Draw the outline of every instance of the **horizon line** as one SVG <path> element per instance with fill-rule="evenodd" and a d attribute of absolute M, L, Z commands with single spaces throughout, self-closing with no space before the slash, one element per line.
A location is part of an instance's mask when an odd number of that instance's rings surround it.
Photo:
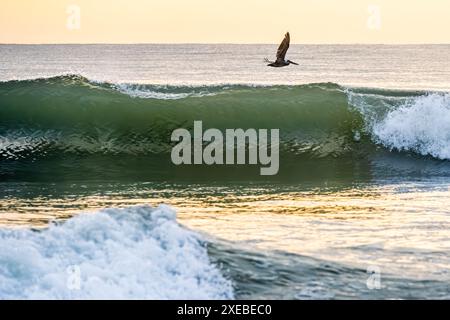
<path fill-rule="evenodd" d="M 62 42 L 46 43 L 42 42 L 30 43 L 19 43 L 12 42 L 8 43 L 0 43 L 0 45 L 277 45 L 280 43 L 245 43 L 223 42 L 156 42 L 88 42 Z M 385 43 L 369 43 L 359 42 L 339 43 L 291 43 L 291 45 L 450 45 L 450 42 L 446 43 L 419 42 L 401 43 L 393 43 L 389 42 Z"/>

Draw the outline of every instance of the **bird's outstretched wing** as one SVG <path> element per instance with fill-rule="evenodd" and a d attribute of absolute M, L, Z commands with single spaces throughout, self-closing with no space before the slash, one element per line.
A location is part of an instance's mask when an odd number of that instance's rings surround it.
<path fill-rule="evenodd" d="M 279 46 L 276 55 L 277 61 L 280 60 L 284 61 L 285 57 L 286 54 L 289 47 L 290 41 L 290 36 L 289 32 L 287 32 L 283 40 Z"/>

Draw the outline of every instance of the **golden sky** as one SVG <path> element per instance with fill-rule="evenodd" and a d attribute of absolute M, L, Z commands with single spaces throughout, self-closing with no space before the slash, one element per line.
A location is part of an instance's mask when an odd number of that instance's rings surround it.
<path fill-rule="evenodd" d="M 285 31 L 290 31 L 292 43 L 450 43 L 450 0 L 232 0 L 17 0 L 0 0 L 0 43 L 276 43 L 280 41 Z"/>

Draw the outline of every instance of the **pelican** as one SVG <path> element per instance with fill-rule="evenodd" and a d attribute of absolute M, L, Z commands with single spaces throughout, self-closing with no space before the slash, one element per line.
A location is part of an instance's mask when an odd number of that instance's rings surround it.
<path fill-rule="evenodd" d="M 276 56 L 276 60 L 275 62 L 271 61 L 269 61 L 266 57 L 264 61 L 270 63 L 266 66 L 277 67 L 282 67 L 287 66 L 290 64 L 298 65 L 298 64 L 290 60 L 285 60 L 285 58 L 290 42 L 290 36 L 289 32 L 287 32 L 283 40 L 279 46 L 277 52 Z"/>

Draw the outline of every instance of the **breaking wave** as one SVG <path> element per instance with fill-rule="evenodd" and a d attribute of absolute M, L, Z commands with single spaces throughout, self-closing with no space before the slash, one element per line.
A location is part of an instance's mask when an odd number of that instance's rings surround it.
<path fill-rule="evenodd" d="M 213 127 L 223 130 L 227 128 L 280 128 L 280 152 L 299 164 L 304 159 L 348 158 L 355 159 L 379 152 L 405 153 L 445 160 L 450 160 L 450 94 L 443 92 L 398 91 L 393 90 L 358 88 L 346 88 L 334 83 L 325 83 L 289 86 L 259 86 L 237 85 L 205 86 L 184 86 L 98 83 L 77 75 L 67 75 L 50 78 L 2 82 L 0 86 L 0 161 L 9 161 L 7 165 L 3 164 L 4 171 L 18 171 L 17 160 L 64 159 L 102 157 L 104 163 L 111 162 L 119 156 L 122 162 L 144 157 L 166 156 L 174 145 L 170 140 L 172 131 L 180 127 L 191 129 L 195 120 L 202 120 L 204 129 Z M 151 161 L 155 167 L 164 162 Z"/>
<path fill-rule="evenodd" d="M 446 94 L 437 94 L 435 93 L 410 99 L 399 107 L 389 112 L 381 121 L 374 123 L 373 128 L 373 136 L 375 141 L 389 148 L 404 151 L 412 151 L 425 156 L 428 155 L 441 159 L 450 159 L 450 95 Z"/>

